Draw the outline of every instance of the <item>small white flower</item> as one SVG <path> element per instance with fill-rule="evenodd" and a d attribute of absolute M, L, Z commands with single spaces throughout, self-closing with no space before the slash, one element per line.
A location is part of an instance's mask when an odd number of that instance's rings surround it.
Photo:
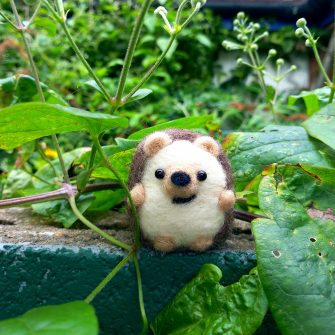
<path fill-rule="evenodd" d="M 159 8 L 158 6 L 154 12 L 154 14 L 159 15 L 167 15 L 168 12 L 166 8 L 162 6 L 159 6 Z"/>
<path fill-rule="evenodd" d="M 160 6 L 153 12 L 157 15 L 161 15 L 163 19 L 169 33 L 171 34 L 175 31 L 174 30 L 171 25 L 169 21 L 168 22 L 167 14 L 168 12 L 166 8 L 162 6 Z"/>

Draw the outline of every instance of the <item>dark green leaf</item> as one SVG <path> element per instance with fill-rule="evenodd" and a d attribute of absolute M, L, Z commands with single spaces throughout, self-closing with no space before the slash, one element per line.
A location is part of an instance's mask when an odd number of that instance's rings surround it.
<path fill-rule="evenodd" d="M 240 281 L 229 286 L 225 287 L 219 284 L 222 274 L 220 269 L 212 264 L 206 264 L 201 269 L 198 275 L 180 291 L 170 304 L 166 306 L 163 310 L 154 320 L 151 327 L 156 335 L 203 335 L 207 334 L 216 335 L 222 334 L 229 335 L 252 335 L 260 325 L 267 310 L 267 300 L 265 295 L 256 270 L 252 270 L 249 275 L 243 276 Z"/>
<path fill-rule="evenodd" d="M 116 144 L 117 142 L 118 147 L 122 149 L 123 150 L 131 149 L 136 147 L 139 143 L 141 141 L 137 140 L 134 140 L 126 139 L 118 137 L 116 138 L 115 139 Z"/>
<path fill-rule="evenodd" d="M 334 296 L 335 286 L 334 276 L 335 270 L 335 217 L 333 213 L 335 206 L 335 170 L 319 167 L 299 166 L 283 166 L 279 165 L 267 170 L 266 175 L 261 182 L 259 190 L 260 207 L 272 218 L 268 220 L 262 219 L 253 221 L 252 227 L 256 242 L 256 250 L 259 274 L 273 315 L 283 335 L 333 335 L 335 327 L 335 300 Z"/>
<path fill-rule="evenodd" d="M 132 102 L 138 100 L 140 100 L 146 97 L 152 93 L 152 90 L 148 89 L 140 89 L 134 93 L 127 101 L 126 103 Z"/>
<path fill-rule="evenodd" d="M 124 151 L 118 152 L 109 157 L 110 161 L 115 169 L 123 180 L 127 182 L 128 178 L 130 170 L 130 166 L 132 161 L 132 157 L 135 149 L 129 149 Z M 105 179 L 109 179 L 116 180 L 115 176 L 108 168 L 104 167 L 96 167 L 92 174 L 92 177 Z"/>
<path fill-rule="evenodd" d="M 203 116 L 193 116 L 189 117 L 181 118 L 177 120 L 170 121 L 156 125 L 152 127 L 143 129 L 130 135 L 128 139 L 136 140 L 140 140 L 149 134 L 155 131 L 162 130 L 170 128 L 189 129 L 203 128 L 206 124 L 208 122 L 212 120 L 212 115 L 205 115 Z"/>
<path fill-rule="evenodd" d="M 61 334 L 68 335 L 98 335 L 98 321 L 95 314 L 94 308 L 90 305 L 82 301 L 75 301 L 66 304 L 45 306 L 32 309 L 18 317 L 6 320 L 0 322 L 0 334 L 13 335 L 57 335 Z"/>
<path fill-rule="evenodd" d="M 335 103 L 333 103 L 328 105 L 323 108 L 318 112 L 314 114 L 301 125 L 307 130 L 308 134 L 318 139 L 328 145 L 335 151 Z"/>
<path fill-rule="evenodd" d="M 311 91 L 302 91 L 300 94 L 296 95 L 289 96 L 288 100 L 288 104 L 290 105 L 294 105 L 299 99 L 303 99 L 304 103 L 305 103 L 307 115 L 311 116 L 313 114 L 318 111 L 320 107 L 325 106 L 328 102 L 330 94 L 330 88 L 328 87 L 324 87 Z"/>
<path fill-rule="evenodd" d="M 59 133 L 64 133 L 69 132 L 86 130 L 96 135 L 111 128 L 123 127 L 127 127 L 128 122 L 126 118 L 118 117 L 100 113 L 93 113 L 75 108 L 58 105 L 54 105 L 39 103 L 25 103 L 8 107 L 0 110 L 0 148 L 5 149 L 12 149 L 22 144 L 41 137 Z"/>
<path fill-rule="evenodd" d="M 90 211 L 105 211 L 109 210 L 119 204 L 123 201 L 125 200 L 126 192 L 122 189 L 121 189 L 113 191 L 114 190 L 106 190 L 97 192 L 93 192 L 95 199 L 92 203 L 88 209 Z"/>
<path fill-rule="evenodd" d="M 268 165 L 274 163 L 301 163 L 315 166 L 334 167 L 334 160 L 321 151 L 322 144 L 309 137 L 304 128 L 295 126 L 269 126 L 258 132 L 241 132 L 233 133 L 227 136 L 224 143 L 224 148 L 231 162 L 234 173 L 234 177 L 237 191 L 241 190 Z"/>
<path fill-rule="evenodd" d="M 32 204 L 33 211 L 39 214 L 50 218 L 53 222 L 57 222 L 62 224 L 66 228 L 72 227 L 73 223 L 77 221 L 77 217 L 73 212 L 67 200 L 55 200 L 36 204 Z M 84 213 L 90 206 L 94 200 L 94 196 L 91 194 L 81 194 L 76 200 L 76 204 L 81 213 Z"/>

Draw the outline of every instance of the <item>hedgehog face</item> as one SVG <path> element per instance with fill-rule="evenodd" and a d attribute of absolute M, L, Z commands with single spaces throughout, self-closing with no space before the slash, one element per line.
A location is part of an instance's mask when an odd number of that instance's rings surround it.
<path fill-rule="evenodd" d="M 170 141 L 167 135 L 163 133 L 157 133 L 150 137 L 144 148 L 145 153 L 149 156 L 144 172 L 142 182 L 146 190 L 146 195 L 159 206 L 158 202 L 167 201 L 176 206 L 185 205 L 192 203 L 200 196 L 204 197 L 209 196 L 217 196 L 221 189 L 226 186 L 226 176 L 215 154 L 219 154 L 219 149 L 217 143 L 208 137 L 201 137 L 193 143 L 185 140 Z M 162 139 L 158 136 L 162 134 Z"/>

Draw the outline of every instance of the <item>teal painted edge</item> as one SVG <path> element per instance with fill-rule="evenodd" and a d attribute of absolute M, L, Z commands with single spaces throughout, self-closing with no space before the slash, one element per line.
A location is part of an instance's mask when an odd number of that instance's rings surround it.
<path fill-rule="evenodd" d="M 36 246 L 20 244 L 0 244 L 0 300 L 1 320 L 21 314 L 32 307 L 49 304 L 58 304 L 73 300 L 84 299 L 92 290 L 124 256 L 124 252 L 93 247 Z M 256 265 L 256 257 L 254 251 L 220 251 L 216 250 L 200 253 L 188 252 L 180 253 L 162 254 L 152 250 L 144 249 L 139 252 L 146 309 L 150 320 L 168 303 L 184 285 L 194 277 L 202 265 L 206 263 L 213 263 L 220 267 L 224 274 L 223 284 L 229 284 L 236 281 Z M 122 335 L 139 334 L 141 322 L 139 316 L 136 280 L 133 264 L 129 264 L 121 271 L 93 302 L 98 315 L 102 335 L 113 334 Z M 276 334 L 261 331 L 256 334 Z M 269 323 L 273 328 L 271 319 Z"/>

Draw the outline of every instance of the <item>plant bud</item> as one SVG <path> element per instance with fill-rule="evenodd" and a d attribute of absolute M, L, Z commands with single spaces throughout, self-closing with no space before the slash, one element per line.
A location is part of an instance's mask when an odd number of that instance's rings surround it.
<path fill-rule="evenodd" d="M 254 51 L 258 50 L 258 45 L 256 43 L 252 43 L 254 44 L 251 44 L 250 48 L 253 52 Z"/>
<path fill-rule="evenodd" d="M 244 35 L 241 40 L 241 41 L 245 43 L 246 42 L 248 41 L 248 37 Z"/>
<path fill-rule="evenodd" d="M 305 42 L 305 46 L 308 47 L 312 47 L 312 43 L 308 38 Z"/>
<path fill-rule="evenodd" d="M 239 20 L 238 19 L 234 19 L 233 23 L 235 26 L 239 25 Z"/>
<path fill-rule="evenodd" d="M 282 66 L 284 64 L 284 60 L 281 58 L 279 58 L 279 60 L 278 58 L 276 62 L 277 66 Z"/>
<path fill-rule="evenodd" d="M 270 57 L 274 57 L 277 53 L 278 52 L 274 49 L 270 49 L 268 53 L 268 54 Z"/>
<path fill-rule="evenodd" d="M 296 37 L 300 37 L 304 36 L 304 32 L 303 28 L 299 28 L 295 30 L 295 35 Z"/>
<path fill-rule="evenodd" d="M 254 23 L 253 27 L 254 27 L 255 30 L 259 30 L 260 28 L 260 24 L 258 23 Z"/>
<path fill-rule="evenodd" d="M 204 6 L 206 4 L 206 0 L 191 0 L 191 5 L 192 7 L 196 7 L 196 6 L 198 2 L 200 3 L 200 7 Z"/>
<path fill-rule="evenodd" d="M 237 36 L 238 41 L 239 40 L 243 40 L 242 39 L 244 35 L 243 36 L 240 32 Z"/>
<path fill-rule="evenodd" d="M 307 22 L 305 18 L 301 18 L 297 20 L 296 25 L 298 27 L 302 28 L 306 26 Z"/>
<path fill-rule="evenodd" d="M 237 18 L 240 19 L 240 20 L 245 18 L 245 13 L 244 12 L 240 12 L 237 14 Z"/>
<path fill-rule="evenodd" d="M 243 63 L 243 59 L 242 58 L 238 58 L 236 61 L 237 66 L 238 65 L 242 65 Z"/>
<path fill-rule="evenodd" d="M 296 71 L 297 70 L 297 66 L 296 65 L 292 65 L 290 68 L 290 71 Z"/>

